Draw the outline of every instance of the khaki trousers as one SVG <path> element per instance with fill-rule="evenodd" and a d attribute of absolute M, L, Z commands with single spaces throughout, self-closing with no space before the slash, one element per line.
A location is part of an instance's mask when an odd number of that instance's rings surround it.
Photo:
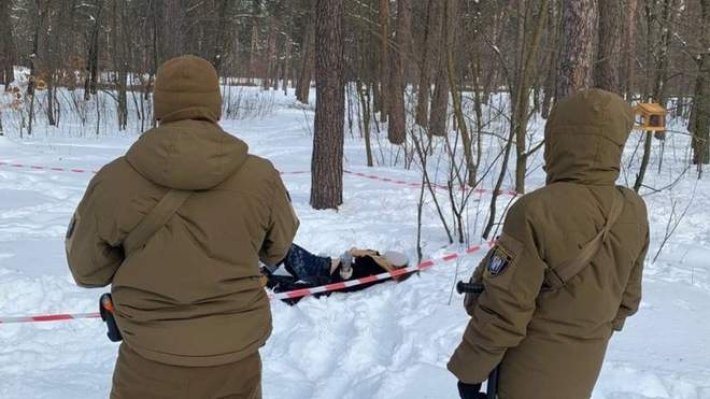
<path fill-rule="evenodd" d="M 238 362 L 220 366 L 208 367 L 187 367 L 175 366 L 156 362 L 143 358 L 132 350 L 123 342 L 120 347 L 118 359 L 114 371 L 111 399 L 261 399 L 261 361 L 258 352 Z"/>

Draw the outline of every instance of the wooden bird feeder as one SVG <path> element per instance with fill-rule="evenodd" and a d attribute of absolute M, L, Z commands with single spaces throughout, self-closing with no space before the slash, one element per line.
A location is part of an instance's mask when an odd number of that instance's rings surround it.
<path fill-rule="evenodd" d="M 666 130 L 666 122 L 667 110 L 659 104 L 655 103 L 641 103 L 636 106 L 635 111 L 637 123 L 634 127 L 635 129 L 645 131 L 661 132 Z"/>

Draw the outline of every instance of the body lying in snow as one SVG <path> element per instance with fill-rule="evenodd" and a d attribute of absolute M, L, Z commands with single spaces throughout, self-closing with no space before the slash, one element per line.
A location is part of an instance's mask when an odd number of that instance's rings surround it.
<path fill-rule="evenodd" d="M 298 289 L 324 285 L 351 280 L 397 270 L 408 266 L 409 261 L 406 255 L 393 251 L 388 251 L 383 254 L 373 250 L 353 248 L 343 253 L 340 257 L 334 258 L 315 255 L 293 243 L 286 257 L 281 263 L 273 267 L 263 266 L 262 271 L 267 280 L 266 286 L 277 292 L 283 292 Z M 351 292 L 366 288 L 383 281 L 374 282 L 347 288 L 341 291 Z M 392 277 L 396 281 L 400 281 L 408 277 L 406 275 Z M 277 273 L 282 265 L 288 274 Z"/>

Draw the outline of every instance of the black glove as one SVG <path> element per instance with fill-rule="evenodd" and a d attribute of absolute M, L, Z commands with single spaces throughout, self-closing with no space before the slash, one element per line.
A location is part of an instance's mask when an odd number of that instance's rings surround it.
<path fill-rule="evenodd" d="M 461 399 L 486 399 L 486 394 L 480 392 L 481 388 L 481 384 L 467 384 L 460 381 L 458 383 L 458 388 L 459 394 Z"/>

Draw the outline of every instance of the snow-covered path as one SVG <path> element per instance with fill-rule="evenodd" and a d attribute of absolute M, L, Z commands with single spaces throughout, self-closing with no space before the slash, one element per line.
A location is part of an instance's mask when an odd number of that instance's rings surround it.
<path fill-rule="evenodd" d="M 401 284 L 386 283 L 363 292 L 320 299 L 306 298 L 296 308 L 273 302 L 275 332 L 263 351 L 265 399 L 424 399 L 456 398 L 455 379 L 444 370 L 445 363 L 458 342 L 467 319 L 457 295 L 450 303 L 452 285 L 459 273 L 467 275 L 483 254 L 476 254 L 454 264 L 439 266 Z M 674 200 L 679 214 L 694 195 L 692 207 L 656 263 L 646 266 L 644 299 L 640 313 L 628 321 L 625 331 L 614 337 L 593 399 L 710 399 L 710 235 L 710 184 L 707 179 L 696 186 L 693 176 L 688 176 L 672 194 L 661 193 L 648 196 L 654 243 L 650 252 L 653 257 L 661 241 Z M 83 290 L 74 286 L 65 263 L 63 245 L 64 229 L 92 174 L 42 171 L 0 165 L 0 316 L 95 311 L 100 290 Z M 0 399 L 49 398 L 107 398 L 117 347 L 105 338 L 104 326 L 96 320 L 0 326 Z M 345 175 L 345 205 L 337 212 L 314 212 L 309 206 L 310 174 L 283 176 L 303 224 L 295 241 L 314 251 L 335 255 L 352 246 L 402 250 L 414 257 L 416 241 L 416 206 L 419 190 Z M 271 158 L 281 171 L 309 170 L 311 145 L 306 122 L 313 114 L 284 106 L 265 119 L 225 123 L 224 127 L 249 143 L 253 153 Z M 67 139 L 60 134 L 40 134 L 39 138 L 16 143 L 0 137 L 0 161 L 68 168 L 95 169 L 122 154 L 134 139 L 130 137 Z M 428 207 L 423 231 L 425 258 L 457 251 L 457 246 L 448 246 L 432 209 Z M 350 170 L 365 171 L 362 141 L 349 138 L 346 142 L 346 162 Z M 416 182 L 419 173 L 392 168 L 374 168 L 370 173 Z M 681 165 L 669 167 L 668 175 L 651 174 L 649 182 L 664 186 Z M 531 179 L 532 185 L 544 181 L 540 170 Z"/>

